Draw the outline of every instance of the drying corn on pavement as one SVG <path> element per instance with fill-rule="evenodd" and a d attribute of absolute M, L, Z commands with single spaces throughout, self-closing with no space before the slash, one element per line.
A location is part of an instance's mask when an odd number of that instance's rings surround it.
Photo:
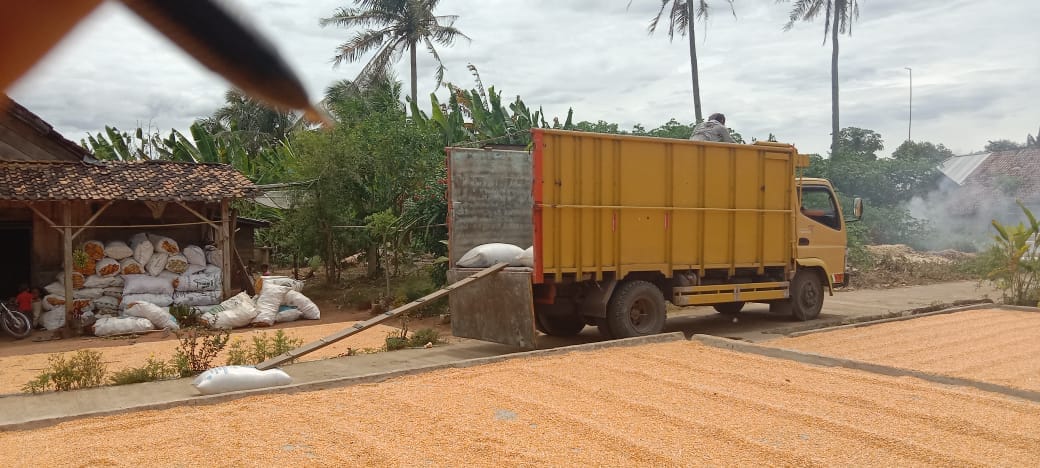
<path fill-rule="evenodd" d="M 1040 313 L 1027 311 L 988 309 L 937 315 L 855 328 L 836 330 L 771 341 L 762 344 L 778 347 L 975 380 L 1040 392 Z"/>
<path fill-rule="evenodd" d="M 608 465 L 616 466 L 761 465 L 986 465 L 1035 466 L 1040 458 L 1040 405 L 980 391 L 936 385 L 909 378 L 891 378 L 848 369 L 815 367 L 790 361 L 737 353 L 683 341 L 507 361 L 473 368 L 444 370 L 400 378 L 382 383 L 306 393 L 250 397 L 213 406 L 176 408 L 73 421 L 37 430 L 0 433 L 0 466 L 146 466 L 159 465 L 270 466 L 475 465 L 479 466 Z"/>

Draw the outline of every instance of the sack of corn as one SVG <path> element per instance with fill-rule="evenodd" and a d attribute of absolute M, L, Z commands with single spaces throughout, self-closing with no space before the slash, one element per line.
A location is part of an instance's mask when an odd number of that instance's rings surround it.
<path fill-rule="evenodd" d="M 99 288 L 118 287 L 122 287 L 124 283 L 123 277 L 117 275 L 115 276 L 104 277 L 97 275 L 91 275 L 85 279 L 83 288 Z"/>
<path fill-rule="evenodd" d="M 185 255 L 179 254 L 173 254 L 169 256 L 166 264 L 165 269 L 178 275 L 183 273 L 187 270 L 189 263 Z"/>
<path fill-rule="evenodd" d="M 73 253 L 73 270 L 84 275 L 90 275 L 95 273 L 95 260 L 88 255 L 84 250 L 75 250 Z"/>
<path fill-rule="evenodd" d="M 134 258 L 126 258 L 120 262 L 121 273 L 124 275 L 128 275 L 143 274 L 144 270 L 141 263 L 140 263 Z"/>
<path fill-rule="evenodd" d="M 221 250 L 216 248 L 215 246 L 206 246 L 206 258 L 208 263 L 212 265 L 222 266 L 223 255 Z"/>
<path fill-rule="evenodd" d="M 86 242 L 83 246 L 83 251 L 92 259 L 96 261 L 102 259 L 106 256 L 105 251 L 105 246 L 99 241 L 95 240 L 91 240 Z"/>
<path fill-rule="evenodd" d="M 149 234 L 148 237 L 151 241 L 154 247 L 154 252 L 164 252 L 168 254 L 176 254 L 181 252 L 176 241 L 171 238 L 159 235 Z"/>
<path fill-rule="evenodd" d="M 96 263 L 95 270 L 98 276 L 104 277 L 108 277 L 119 274 L 121 270 L 120 264 L 117 260 L 110 258 L 104 258 Z"/>

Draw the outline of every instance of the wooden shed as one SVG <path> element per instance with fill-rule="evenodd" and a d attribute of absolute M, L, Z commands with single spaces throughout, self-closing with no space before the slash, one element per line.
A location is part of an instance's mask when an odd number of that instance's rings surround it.
<path fill-rule="evenodd" d="M 233 200 L 255 196 L 256 188 L 246 177 L 229 165 L 154 161 L 142 162 L 0 161 L 0 222 L 9 228 L 0 231 L 0 248 L 7 256 L 0 289 L 18 285 L 17 278 L 29 278 L 30 284 L 43 285 L 52 282 L 59 272 L 63 274 L 67 297 L 73 297 L 71 279 L 74 249 L 88 240 L 125 240 L 138 231 L 168 236 L 181 244 L 214 245 L 222 251 L 223 291 L 225 296 L 232 290 L 232 277 L 243 278 L 242 283 L 248 283 L 232 239 L 235 221 L 230 205 Z"/>

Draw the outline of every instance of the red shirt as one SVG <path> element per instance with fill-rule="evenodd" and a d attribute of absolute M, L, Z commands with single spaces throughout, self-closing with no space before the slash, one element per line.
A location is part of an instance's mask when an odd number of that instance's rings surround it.
<path fill-rule="evenodd" d="M 32 301 L 33 297 L 31 293 L 27 291 L 19 293 L 16 297 L 16 301 L 18 310 L 22 312 L 32 312 Z"/>

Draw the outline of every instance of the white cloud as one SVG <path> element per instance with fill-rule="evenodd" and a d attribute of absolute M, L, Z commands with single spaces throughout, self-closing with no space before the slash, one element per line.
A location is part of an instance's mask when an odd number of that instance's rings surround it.
<path fill-rule="evenodd" d="M 1036 47 L 1040 42 L 1040 11 L 1031 0 L 1007 0 L 996 9 L 988 2 L 924 0 L 861 0 L 861 20 L 854 25 L 853 35 L 840 37 L 841 125 L 874 129 L 886 137 L 890 151 L 905 138 L 908 91 L 907 66 L 914 68 L 914 139 L 944 143 L 959 152 L 980 149 L 988 139 L 1007 138 L 1020 141 L 1040 123 L 1040 96 L 1033 85 L 1040 69 Z M 529 106 L 543 106 L 549 115 L 563 117 L 571 106 L 578 120 L 604 120 L 653 127 L 673 117 L 685 122 L 693 121 L 688 52 L 685 38 L 669 43 L 663 29 L 651 38 L 645 28 L 660 4 L 650 0 L 525 0 L 443 0 L 438 13 L 460 15 L 456 25 L 474 40 L 440 50 L 448 70 L 446 80 L 468 87 L 473 83 L 465 64 L 477 64 L 485 84 L 494 85 L 509 99 L 519 94 Z M 10 93 L 75 141 L 110 124 L 126 130 L 143 124 L 163 130 L 182 128 L 221 105 L 226 82 L 201 67 L 114 2 L 100 9 Z M 747 137 L 764 137 L 770 133 L 798 145 L 803 152 L 827 152 L 830 131 L 830 45 L 822 46 L 822 23 L 797 24 L 791 32 L 782 32 L 788 6 L 769 1 L 736 3 L 738 19 L 733 18 L 720 0 L 716 2 L 706 36 L 697 32 L 704 112 L 725 112 L 731 125 Z M 330 61 L 336 46 L 350 36 L 349 30 L 318 27 L 318 20 L 349 1 L 227 0 L 283 52 L 315 99 L 336 79 L 353 78 L 362 64 L 347 64 L 333 70 Z M 419 54 L 420 100 L 434 89 L 432 58 Z M 398 76 L 408 77 L 407 60 L 397 65 Z"/>

